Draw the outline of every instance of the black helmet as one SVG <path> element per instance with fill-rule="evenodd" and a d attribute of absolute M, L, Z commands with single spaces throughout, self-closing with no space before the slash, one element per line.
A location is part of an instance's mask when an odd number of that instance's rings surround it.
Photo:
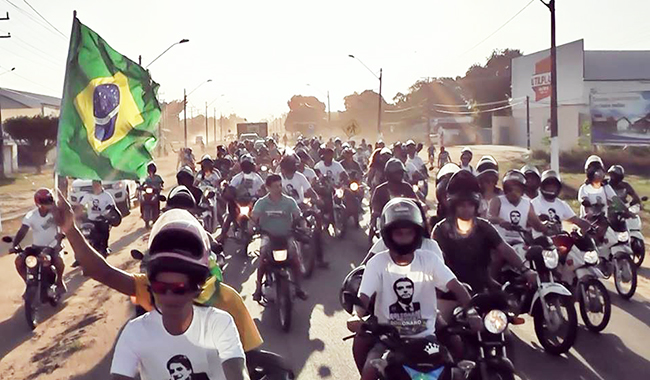
<path fill-rule="evenodd" d="M 617 184 L 623 181 L 625 174 L 624 167 L 620 165 L 612 165 L 608 170 L 608 175 L 609 173 L 610 180 L 613 184 Z"/>
<path fill-rule="evenodd" d="M 404 165 L 399 159 L 395 158 L 390 158 L 386 163 L 384 170 L 385 175 L 387 179 L 395 182 L 403 180 L 406 170 Z"/>
<path fill-rule="evenodd" d="M 520 169 L 520 170 L 524 176 L 528 175 L 529 174 L 533 174 L 537 176 L 537 177 L 541 179 L 541 176 L 539 170 L 534 166 L 530 164 L 527 164 Z"/>
<path fill-rule="evenodd" d="M 552 170 L 546 170 L 541 174 L 540 192 L 545 198 L 549 200 L 553 200 L 558 197 L 562 187 L 562 183 L 560 177 L 558 173 Z M 544 186 L 549 183 L 553 183 L 558 184 L 557 191 L 551 191 L 545 190 Z"/>
<path fill-rule="evenodd" d="M 181 178 L 186 177 L 186 178 L 194 180 L 194 175 L 192 171 L 189 167 L 185 166 L 183 166 L 178 172 L 176 175 L 177 180 L 180 184 Z"/>
<path fill-rule="evenodd" d="M 350 299 L 343 295 L 347 292 L 351 294 L 357 295 L 359 290 L 362 278 L 365 271 L 365 264 L 355 268 L 345 277 L 339 295 L 341 305 L 345 311 L 346 311 L 350 314 L 353 314 L 354 306 Z"/>
<path fill-rule="evenodd" d="M 294 171 L 297 170 L 298 165 L 300 161 L 299 157 L 294 153 L 286 155 L 282 158 L 280 162 L 280 166 L 282 170 L 290 171 Z"/>
<path fill-rule="evenodd" d="M 505 173 L 502 181 L 504 189 L 504 191 L 508 188 L 513 185 L 518 185 L 524 188 L 526 181 L 524 174 L 520 171 L 512 169 Z"/>
<path fill-rule="evenodd" d="M 446 192 L 447 200 L 453 209 L 458 202 L 465 201 L 471 201 L 478 208 L 480 204 L 481 196 L 481 190 L 477 179 L 475 175 L 469 171 L 465 170 L 460 170 L 453 174 L 447 183 Z"/>
<path fill-rule="evenodd" d="M 382 238 L 387 248 L 399 254 L 407 254 L 411 253 L 421 245 L 424 233 L 425 226 L 421 211 L 413 200 L 405 198 L 393 198 L 384 206 L 380 219 L 380 228 Z M 412 227 L 416 229 L 416 233 L 413 242 L 407 245 L 398 245 L 392 238 L 392 231 L 396 228 L 403 228 L 406 227 Z"/>
<path fill-rule="evenodd" d="M 156 173 L 157 171 L 157 167 L 155 163 L 153 162 L 152 162 L 147 165 L 147 171 L 148 173 L 153 171 L 153 173 Z"/>
<path fill-rule="evenodd" d="M 173 188 L 168 195 L 166 203 L 166 209 L 183 209 L 191 211 L 196 208 L 196 201 L 194 197 L 191 193 L 186 187 L 181 185 Z"/>

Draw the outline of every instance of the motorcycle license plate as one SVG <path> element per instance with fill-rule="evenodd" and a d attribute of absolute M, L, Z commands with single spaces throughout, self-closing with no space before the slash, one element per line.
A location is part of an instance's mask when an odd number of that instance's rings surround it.
<path fill-rule="evenodd" d="M 423 380 L 438 380 L 440 377 L 445 367 L 441 367 L 435 370 L 433 370 L 427 373 L 421 372 L 411 368 L 407 366 L 402 366 L 405 370 L 412 379 Z"/>

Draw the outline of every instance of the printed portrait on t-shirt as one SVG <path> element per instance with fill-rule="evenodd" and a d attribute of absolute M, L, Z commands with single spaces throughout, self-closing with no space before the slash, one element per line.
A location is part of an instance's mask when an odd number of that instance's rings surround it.
<path fill-rule="evenodd" d="M 184 355 L 177 355 L 169 359 L 167 363 L 167 368 L 171 377 L 170 380 L 210 380 L 206 373 L 194 373 L 192 365 L 190 360 Z"/>
<path fill-rule="evenodd" d="M 549 208 L 548 211 L 549 220 L 554 223 L 559 223 L 561 222 L 559 217 L 557 214 L 556 210 L 553 208 Z"/>
<path fill-rule="evenodd" d="M 297 199 L 299 198 L 297 190 L 296 190 L 292 184 L 288 183 L 285 188 L 286 188 L 286 192 L 287 194 L 295 199 Z"/>
<path fill-rule="evenodd" d="M 390 324 L 396 327 L 401 334 L 408 335 L 418 334 L 426 329 L 426 321 L 422 318 L 420 302 L 413 302 L 416 290 L 414 282 L 407 277 L 403 277 L 396 280 L 393 285 L 393 289 L 396 296 L 396 302 L 389 305 L 389 314 Z"/>
<path fill-rule="evenodd" d="M 518 210 L 514 210 L 510 212 L 510 222 L 515 225 L 518 225 L 520 222 L 521 218 L 521 214 Z"/>
<path fill-rule="evenodd" d="M 92 211 L 101 211 L 100 208 L 99 203 L 99 199 L 96 198 L 92 200 Z"/>

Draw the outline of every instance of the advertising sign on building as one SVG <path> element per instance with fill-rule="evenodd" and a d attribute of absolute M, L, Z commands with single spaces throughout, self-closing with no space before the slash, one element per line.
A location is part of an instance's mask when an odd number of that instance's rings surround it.
<path fill-rule="evenodd" d="M 550 97 L 551 93 L 551 57 L 549 56 L 535 63 L 535 70 L 534 74 L 531 79 L 531 86 L 535 94 L 535 100 L 536 102 L 546 98 Z"/>
<path fill-rule="evenodd" d="M 593 144 L 608 145 L 650 145 L 650 91 L 641 91 L 639 92 L 604 93 L 593 93 L 590 98 L 590 109 L 592 125 L 591 131 Z"/>

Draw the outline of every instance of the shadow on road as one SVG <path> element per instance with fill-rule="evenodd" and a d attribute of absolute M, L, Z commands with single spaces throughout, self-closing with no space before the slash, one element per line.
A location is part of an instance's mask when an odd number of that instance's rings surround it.
<path fill-rule="evenodd" d="M 643 266 L 638 268 L 637 269 L 637 273 L 638 275 L 650 280 L 650 268 L 644 267 Z"/>
<path fill-rule="evenodd" d="M 631 300 L 624 300 L 616 293 L 610 291 L 610 298 L 613 306 L 620 308 L 623 312 L 627 313 L 647 326 L 650 326 L 650 302 L 642 298 L 642 296 L 638 294 L 634 296 Z"/>

